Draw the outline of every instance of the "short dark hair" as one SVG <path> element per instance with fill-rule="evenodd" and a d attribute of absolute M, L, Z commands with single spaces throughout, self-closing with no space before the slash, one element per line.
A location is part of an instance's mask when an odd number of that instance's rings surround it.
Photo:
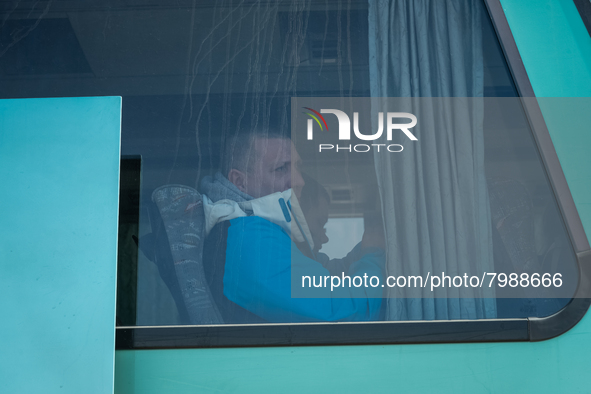
<path fill-rule="evenodd" d="M 222 174 L 227 177 L 230 171 L 234 169 L 244 172 L 248 170 L 251 157 L 257 153 L 254 150 L 254 142 L 258 139 L 290 139 L 289 135 L 273 128 L 264 130 L 258 129 L 251 131 L 247 131 L 239 132 L 234 135 L 227 138 L 224 145 L 224 149 L 222 154 L 221 167 Z"/>
<path fill-rule="evenodd" d="M 307 174 L 302 173 L 305 184 L 302 189 L 301 195 L 299 200 L 300 206 L 305 214 L 313 207 L 318 205 L 319 200 L 322 198 L 326 199 L 327 202 L 330 203 L 331 199 L 329 194 L 327 190 L 318 182 Z"/>

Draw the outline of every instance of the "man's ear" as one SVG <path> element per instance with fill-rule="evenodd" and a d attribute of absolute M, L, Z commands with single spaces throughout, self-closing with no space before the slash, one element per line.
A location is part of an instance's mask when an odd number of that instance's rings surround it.
<path fill-rule="evenodd" d="M 245 193 L 247 192 L 246 189 L 246 174 L 236 169 L 231 169 L 228 174 L 228 180 L 232 183 L 241 191 Z"/>

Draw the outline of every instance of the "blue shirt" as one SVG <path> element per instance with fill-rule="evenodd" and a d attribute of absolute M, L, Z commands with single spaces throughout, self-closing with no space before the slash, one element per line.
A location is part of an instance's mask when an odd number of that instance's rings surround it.
<path fill-rule="evenodd" d="M 382 298 L 384 279 L 383 275 L 384 253 L 380 249 L 374 248 L 361 255 L 360 259 L 351 264 L 348 271 L 339 276 L 339 281 L 346 285 L 331 288 L 331 281 L 337 282 L 322 264 L 303 255 L 286 232 L 279 226 L 259 217 L 250 216 L 232 219 L 228 228 L 225 270 L 223 281 L 223 293 L 231 301 L 270 322 L 350 321 L 370 321 L 379 319 Z M 316 280 L 317 285 L 322 278 L 323 287 L 309 287 L 307 278 L 302 289 L 302 276 Z M 380 284 L 374 287 L 368 283 L 371 277 L 377 277 Z M 360 278 L 365 283 L 356 288 L 353 283 L 359 283 Z M 327 280 L 324 288 L 324 279 L 327 275 Z M 349 285 L 348 276 L 353 284 Z M 375 278 L 372 283 L 376 284 Z"/>

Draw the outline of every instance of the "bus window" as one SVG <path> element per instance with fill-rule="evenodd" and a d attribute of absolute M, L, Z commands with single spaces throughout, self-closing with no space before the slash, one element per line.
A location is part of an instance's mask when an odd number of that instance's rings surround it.
<path fill-rule="evenodd" d="M 267 332 L 278 323 L 378 322 L 483 320 L 514 319 L 519 326 L 526 318 L 550 316 L 568 305 L 579 281 L 577 261 L 561 211 L 525 111 L 483 0 L 420 2 L 370 0 L 325 2 L 294 1 L 202 1 L 192 4 L 161 2 L 118 4 L 114 2 L 17 4 L 4 12 L 0 48 L 1 96 L 6 98 L 122 95 L 123 99 L 122 130 L 121 220 L 119 237 L 118 324 L 131 332 L 134 327 L 254 325 L 253 338 L 275 338 Z"/>

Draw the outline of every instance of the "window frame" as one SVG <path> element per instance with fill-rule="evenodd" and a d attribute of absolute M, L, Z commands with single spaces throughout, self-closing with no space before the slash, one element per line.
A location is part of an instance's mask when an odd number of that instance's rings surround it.
<path fill-rule="evenodd" d="M 431 343 L 510 342 L 541 341 L 555 337 L 566 332 L 580 321 L 591 305 L 591 298 L 577 298 L 583 294 L 584 286 L 591 286 L 591 250 L 540 108 L 534 100 L 523 100 L 523 104 L 537 148 L 571 240 L 579 268 L 579 285 L 574 297 L 564 308 L 553 315 L 543 318 L 530 318 L 441 321 L 391 321 L 346 323 L 297 323 L 250 325 L 236 325 L 232 324 L 191 326 L 116 326 L 116 350 L 190 348 L 285 346 L 354 345 Z M 483 0 L 486 6 L 512 76 L 520 97 L 535 97 L 534 92 L 499 0 Z M 574 0 L 576 4 L 585 1 L 591 5 L 588 0 Z M 584 19 L 587 29 L 591 29 L 591 25 Z"/>

